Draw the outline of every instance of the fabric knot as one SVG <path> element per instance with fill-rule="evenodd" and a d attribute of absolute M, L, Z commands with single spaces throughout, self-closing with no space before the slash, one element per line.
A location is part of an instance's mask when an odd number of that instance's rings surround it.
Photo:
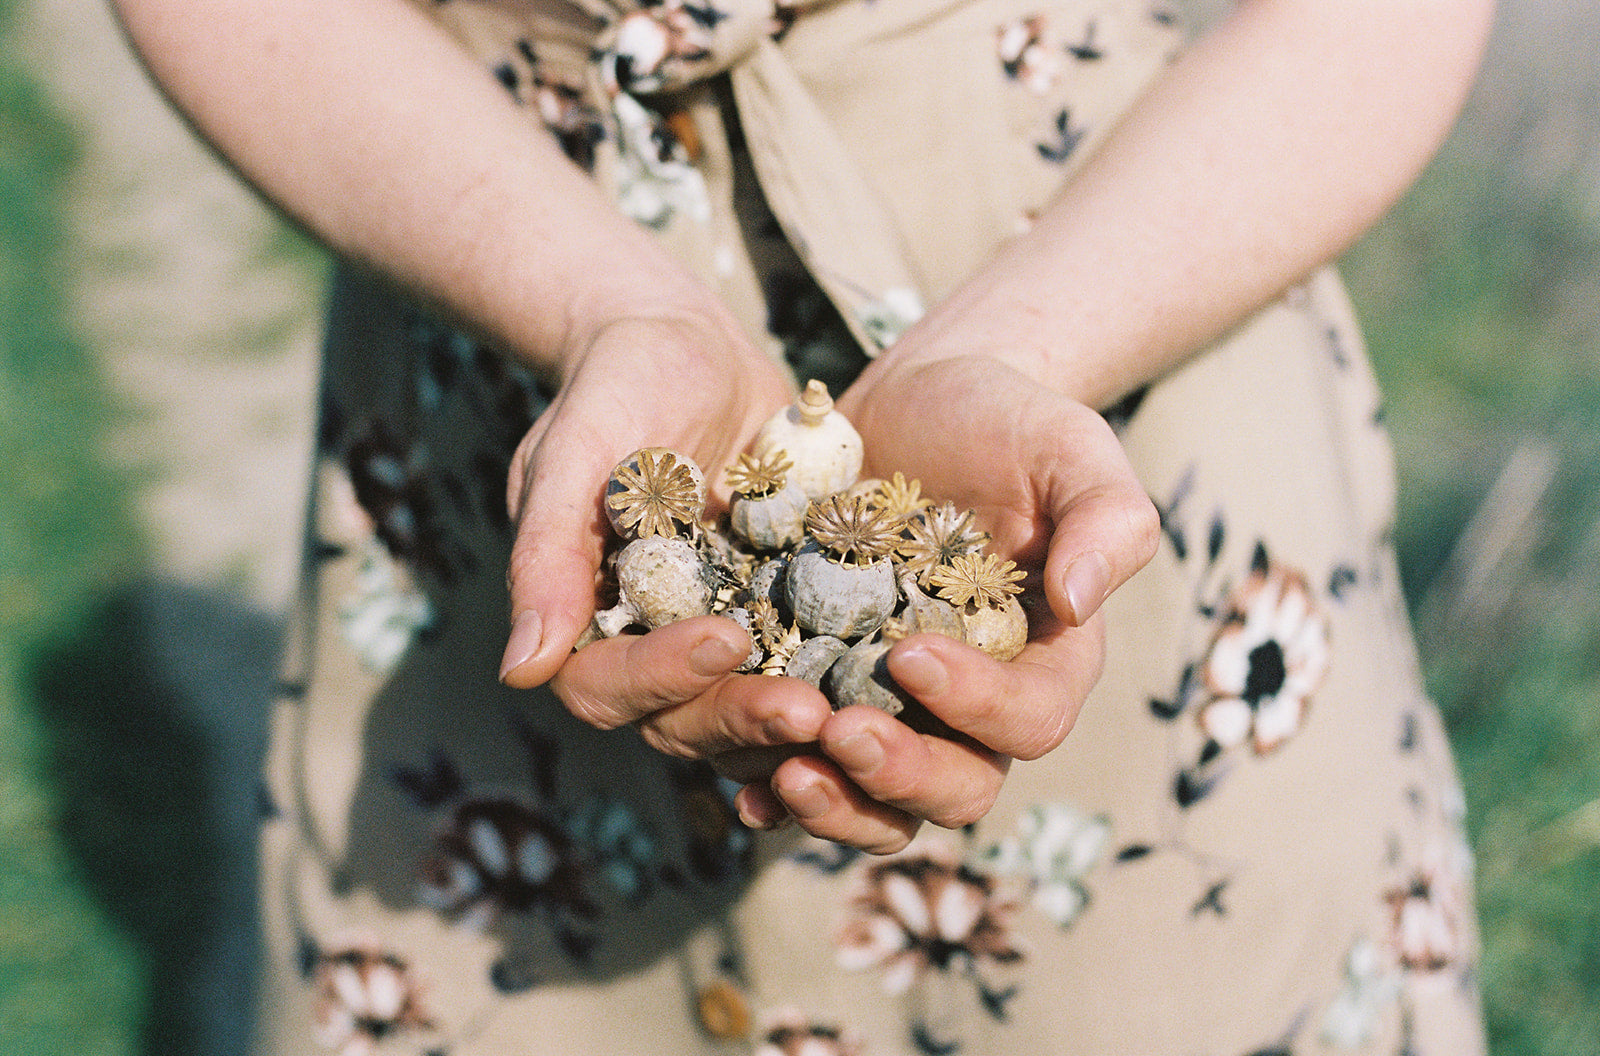
<path fill-rule="evenodd" d="M 748 56 L 762 40 L 767 39 L 787 24 L 788 18 L 772 0 L 717 0 L 701 3 L 690 0 L 661 0 L 628 12 L 601 33 L 596 54 L 602 84 L 609 94 L 650 94 L 677 89 L 729 69 Z"/>

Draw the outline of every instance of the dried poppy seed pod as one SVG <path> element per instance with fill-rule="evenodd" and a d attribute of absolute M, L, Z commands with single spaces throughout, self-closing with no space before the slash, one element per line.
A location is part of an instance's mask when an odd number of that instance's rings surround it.
<path fill-rule="evenodd" d="M 894 569 L 889 554 L 899 537 L 900 519 L 867 504 L 864 499 L 839 493 L 813 505 L 807 516 L 806 527 L 813 539 L 791 559 L 785 581 L 786 596 L 795 619 L 805 630 L 849 640 L 872 632 L 893 612 L 899 598 Z"/>
<path fill-rule="evenodd" d="M 608 637 L 614 637 L 630 626 L 637 625 L 655 629 L 680 620 L 711 613 L 718 581 L 714 571 L 690 542 L 677 538 L 652 536 L 632 541 L 618 554 L 616 564 L 619 599 L 617 605 L 596 615 L 594 624 Z"/>
<path fill-rule="evenodd" d="M 734 670 L 740 673 L 746 673 L 759 670 L 766 657 L 756 619 L 747 608 L 735 606 L 726 610 L 723 614 L 744 629 L 750 637 L 751 648 L 745 659 Z"/>
<path fill-rule="evenodd" d="M 843 563 L 831 557 L 814 543 L 808 543 L 790 560 L 785 579 L 785 596 L 795 620 L 805 631 L 846 639 L 854 639 L 877 629 L 893 611 L 899 599 L 892 563 L 886 557 L 861 565 Z"/>
<path fill-rule="evenodd" d="M 812 501 L 818 501 L 851 485 L 859 476 L 863 462 L 863 445 L 860 435 L 846 418 L 836 410 L 824 384 L 812 379 L 794 403 L 775 414 L 760 429 L 752 445 L 752 453 L 759 458 L 780 448 L 793 463 L 792 478 Z"/>
<path fill-rule="evenodd" d="M 961 611 L 944 599 L 929 596 L 917 586 L 915 574 L 903 573 L 899 579 L 901 590 L 905 597 L 906 604 L 897 618 L 905 625 L 905 634 L 926 633 L 939 633 L 960 641 L 967 641 L 966 626 Z"/>
<path fill-rule="evenodd" d="M 655 536 L 673 536 L 694 526 L 704 513 L 708 488 L 703 473 L 693 459 L 667 448 L 652 447 L 637 450 L 618 463 L 608 480 L 602 505 L 614 531 L 623 539 L 637 539 Z"/>
<path fill-rule="evenodd" d="M 849 648 L 846 643 L 835 637 L 827 635 L 817 635 L 802 642 L 795 650 L 783 672 L 786 676 L 799 679 L 819 688 L 829 669 Z"/>
<path fill-rule="evenodd" d="M 774 551 L 794 547 L 803 540 L 805 517 L 810 500 L 803 489 L 791 475 L 792 464 L 783 450 L 776 448 L 761 456 L 741 455 L 737 464 L 729 469 L 728 476 L 733 492 L 729 514 L 729 528 L 740 538 L 759 551 Z"/>
<path fill-rule="evenodd" d="M 1015 597 L 1008 597 L 1000 606 L 982 605 L 965 609 L 961 614 L 967 642 L 1000 661 L 1009 661 L 1019 654 L 1027 642 L 1028 626 L 1025 612 Z"/>
<path fill-rule="evenodd" d="M 957 607 L 961 614 L 968 643 L 1002 661 L 1013 659 L 1026 644 L 1028 627 L 1025 613 L 1015 596 L 1021 589 L 1017 582 L 1026 576 L 1010 561 L 1003 561 L 994 554 L 963 554 L 932 570 L 929 579 L 940 597 Z"/>
<path fill-rule="evenodd" d="M 852 646 L 831 665 L 825 679 L 824 692 L 835 710 L 859 704 L 874 707 L 891 715 L 900 715 L 907 707 L 918 703 L 888 674 L 886 657 L 889 651 L 904 635 L 906 629 L 893 619 L 885 623 L 879 637 L 866 639 Z"/>

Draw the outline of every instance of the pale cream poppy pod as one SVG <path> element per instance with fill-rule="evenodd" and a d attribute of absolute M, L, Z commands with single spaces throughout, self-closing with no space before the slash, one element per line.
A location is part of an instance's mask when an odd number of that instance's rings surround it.
<path fill-rule="evenodd" d="M 792 462 L 790 478 L 800 486 L 810 501 L 819 501 L 852 485 L 860 475 L 864 458 L 862 438 L 851 423 L 833 407 L 833 402 L 822 382 L 812 379 L 794 402 L 774 415 L 761 427 L 752 445 L 752 453 L 759 459 L 780 448 Z"/>

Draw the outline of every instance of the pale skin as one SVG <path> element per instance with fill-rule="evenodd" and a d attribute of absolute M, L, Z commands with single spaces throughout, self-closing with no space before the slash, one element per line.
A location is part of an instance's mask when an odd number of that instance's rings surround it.
<path fill-rule="evenodd" d="M 1109 429 L 1093 410 L 1169 370 L 1351 243 L 1402 193 L 1447 132 L 1471 81 L 1492 16 L 1491 0 L 1248 0 L 1174 65 L 1039 221 L 888 349 L 838 402 L 864 435 L 871 470 L 919 476 L 925 492 L 978 508 L 999 549 L 1035 571 L 1043 601 L 1027 651 L 1002 665 L 948 638 L 912 636 L 890 655 L 893 676 L 965 739 L 926 738 L 871 708 L 831 712 L 819 694 L 797 681 L 730 674 L 749 646 L 739 627 L 715 616 L 571 650 L 594 608 L 594 577 L 606 540 L 597 497 L 610 467 L 637 446 L 676 446 L 707 467 L 725 466 L 793 389 L 706 288 L 605 201 L 491 78 L 405 0 L 115 0 L 130 37 L 171 99 L 250 183 L 340 253 L 384 271 L 560 382 L 559 398 L 519 448 L 508 490 L 519 532 L 509 576 L 513 620 L 502 678 L 517 688 L 549 683 L 578 718 L 606 728 L 632 724 L 664 752 L 707 759 L 747 785 L 737 801 L 746 821 L 765 828 L 791 818 L 811 833 L 880 853 L 901 848 L 924 820 L 950 827 L 978 819 L 993 805 L 1011 760 L 1040 757 L 1064 740 L 1103 663 L 1099 605 L 1154 553 L 1156 517 Z M 923 409 L 955 398 L 986 401 L 989 436 L 928 436 Z"/>

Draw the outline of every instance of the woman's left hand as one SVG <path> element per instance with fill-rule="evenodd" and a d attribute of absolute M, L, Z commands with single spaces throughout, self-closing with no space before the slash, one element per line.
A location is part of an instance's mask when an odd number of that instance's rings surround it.
<path fill-rule="evenodd" d="M 889 355 L 873 364 L 838 403 L 863 436 L 870 474 L 898 472 L 921 481 L 924 494 L 973 509 L 992 539 L 991 549 L 1028 571 L 1030 640 L 1020 655 L 1005 663 L 943 635 L 919 634 L 897 643 L 888 656 L 889 672 L 928 710 L 962 736 L 956 739 L 920 733 L 868 706 L 847 708 L 828 717 L 819 734 L 820 753 L 798 755 L 781 763 L 766 784 L 749 784 L 739 801 L 746 818 L 772 822 L 788 814 L 810 833 L 881 853 L 903 848 L 924 820 L 950 828 L 974 822 L 993 807 L 1011 760 L 1039 758 L 1062 743 L 1100 672 L 1104 649 L 1099 604 L 1153 556 L 1159 532 L 1157 515 L 1109 427 L 1099 414 L 990 357 L 974 356 L 910 362 Z"/>

